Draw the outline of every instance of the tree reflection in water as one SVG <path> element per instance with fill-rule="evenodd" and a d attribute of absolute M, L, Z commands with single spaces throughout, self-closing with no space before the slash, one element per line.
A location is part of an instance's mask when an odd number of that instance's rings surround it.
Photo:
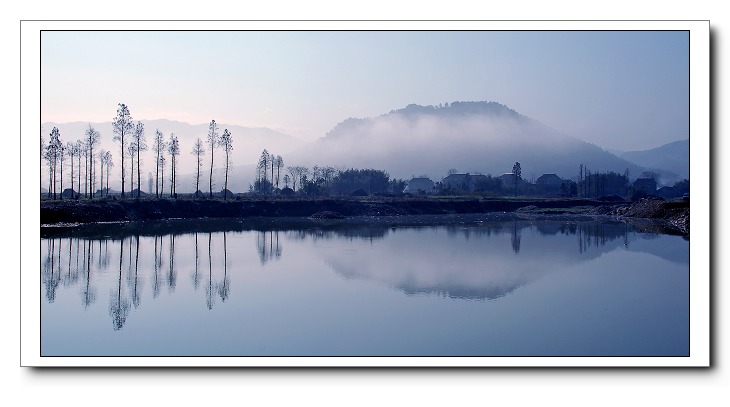
<path fill-rule="evenodd" d="M 282 250 L 279 240 L 279 230 L 270 230 L 268 231 L 257 231 L 257 248 L 261 264 L 265 265 L 268 261 L 281 258 Z"/>
<path fill-rule="evenodd" d="M 209 241 L 208 248 L 209 270 L 208 286 L 206 288 L 206 303 L 208 310 L 212 310 L 214 303 L 214 297 L 213 293 L 214 291 L 213 287 L 212 272 L 212 233 L 208 233 L 208 238 L 209 236 L 208 243 Z"/>
<path fill-rule="evenodd" d="M 139 290 L 140 289 L 139 284 L 139 235 L 135 235 L 136 242 L 135 247 L 136 247 L 135 251 L 134 270 L 133 278 L 129 278 L 129 282 L 131 286 L 132 294 L 132 303 L 134 308 L 138 308 L 140 304 L 141 298 Z"/>
<path fill-rule="evenodd" d="M 174 265 L 175 255 L 175 234 L 169 236 L 170 243 L 169 258 L 169 269 L 167 281 L 168 281 L 168 292 L 174 292 L 177 281 L 177 276 Z"/>
<path fill-rule="evenodd" d="M 56 271 L 56 254 L 55 250 L 56 239 L 49 239 L 48 241 L 47 256 L 43 264 L 42 271 L 42 281 L 45 287 L 45 296 L 49 303 L 53 303 L 55 301 L 56 291 L 59 285 L 60 281 L 59 275 Z"/>
<path fill-rule="evenodd" d="M 547 222 L 514 219 L 509 221 L 480 221 L 455 225 L 414 224 L 393 226 L 388 224 L 309 223 L 290 230 L 274 223 L 272 227 L 256 226 L 248 229 L 229 222 L 226 226 L 216 222 L 178 226 L 173 222 L 134 227 L 125 224 L 92 229 L 93 233 L 87 233 L 81 228 L 65 232 L 57 230 L 46 231 L 42 241 L 41 279 L 43 296 L 49 304 L 56 302 L 60 286 L 72 287 L 79 283 L 83 306 L 87 308 L 96 302 L 99 282 L 113 275 L 115 242 L 119 241 L 115 287 L 110 292 L 109 311 L 115 331 L 124 328 L 132 306 L 136 309 L 141 307 L 146 278 L 152 287 L 151 298 L 159 298 L 162 285 L 167 284 L 167 294 L 173 295 L 178 285 L 178 269 L 194 262 L 194 269 L 190 274 L 194 291 L 204 284 L 206 308 L 212 311 L 217 298 L 228 303 L 231 295 L 231 276 L 228 272 L 229 261 L 238 257 L 238 251 L 251 249 L 233 244 L 233 257 L 227 252 L 228 242 L 246 241 L 229 239 L 232 235 L 249 234 L 255 242 L 256 253 L 251 253 L 254 260 L 257 256 L 262 267 L 270 266 L 271 260 L 281 260 L 286 242 L 310 239 L 316 244 L 329 240 L 366 241 L 376 246 L 387 247 L 392 244 L 392 238 L 408 231 L 428 231 L 445 230 L 450 239 L 461 237 L 471 243 L 460 249 L 468 259 L 468 247 L 499 246 L 503 252 L 518 254 L 520 258 L 535 256 L 535 244 L 546 244 L 533 238 L 537 234 L 547 236 L 570 236 L 557 246 L 544 249 L 546 255 L 564 255 L 558 251 L 573 251 L 572 257 L 580 261 L 600 255 L 600 248 L 617 239 L 620 246 L 628 250 L 635 228 L 623 223 L 577 221 Z M 524 281 L 510 281 L 501 289 L 480 289 L 468 284 L 470 278 L 483 279 L 484 274 L 495 270 L 459 274 L 454 265 L 446 265 L 440 270 L 433 270 L 438 260 L 432 256 L 416 254 L 420 251 L 436 250 L 424 245 L 415 245 L 406 257 L 413 257 L 402 263 L 393 257 L 380 266 L 381 273 L 366 269 L 368 263 L 376 264 L 378 254 L 367 254 L 355 261 L 351 258 L 335 268 L 338 274 L 376 280 L 392 285 L 406 293 L 441 293 L 464 298 L 487 298 L 501 296 L 508 288 L 520 286 Z M 208 283 L 200 267 L 201 258 L 198 233 L 208 233 Z M 392 271 L 389 277 L 384 269 L 388 267 L 408 268 L 417 263 L 407 284 L 396 280 L 398 273 Z M 426 276 L 433 280 L 427 285 L 417 280 Z M 457 281 L 461 277 L 465 278 L 461 287 L 447 282 Z M 203 232 L 189 229 L 193 227 L 210 230 Z M 417 257 L 433 260 L 420 263 Z M 643 233 L 641 239 L 654 236 Z M 169 251 L 167 259 L 164 253 L 165 246 Z"/>
<path fill-rule="evenodd" d="M 513 250 L 515 254 L 519 254 L 520 249 L 521 237 L 521 228 L 518 228 L 517 223 L 518 222 L 513 222 L 511 237 L 511 243 Z"/>
<path fill-rule="evenodd" d="M 159 272 L 161 268 L 162 264 L 162 252 L 161 254 L 162 246 L 162 236 L 159 237 L 160 241 L 159 246 L 159 252 L 158 249 L 158 237 L 159 236 L 155 235 L 154 240 L 154 261 L 153 288 L 153 297 L 156 298 L 158 297 L 160 290 L 160 281 Z"/>
<path fill-rule="evenodd" d="M 193 277 L 193 285 L 195 290 L 197 290 L 199 286 L 200 282 L 199 273 L 199 258 L 198 237 L 198 233 L 196 232 L 194 233 L 195 239 L 195 269 Z"/>
<path fill-rule="evenodd" d="M 91 286 L 91 271 L 90 267 L 83 267 L 82 271 L 85 277 L 85 285 L 82 290 L 82 301 L 86 309 L 87 308 L 96 301 L 96 292 L 95 288 Z M 79 248 L 81 239 L 76 239 L 77 250 L 76 253 L 76 257 L 77 269 L 78 267 L 78 262 Z M 108 252 L 106 252 L 104 257 L 107 258 L 105 263 L 108 267 Z M 86 251 L 86 247 L 87 241 L 83 239 L 84 249 L 84 254 Z M 82 265 L 85 264 L 82 259 Z M 106 240 L 105 245 L 106 247 Z"/>
<path fill-rule="evenodd" d="M 230 293 L 230 282 L 229 278 L 227 274 L 227 248 L 226 233 L 224 230 L 223 235 L 223 241 L 224 263 L 224 275 L 222 283 L 218 284 L 217 290 L 220 297 L 224 303 L 228 297 Z"/>
<path fill-rule="evenodd" d="M 111 295 L 109 309 L 110 316 L 112 317 L 113 326 L 114 330 L 118 330 L 122 329 L 126 321 L 126 319 L 129 313 L 130 304 L 128 299 L 122 296 L 122 278 L 124 247 L 124 241 L 123 238 L 120 242 L 119 270 L 117 291 Z"/>

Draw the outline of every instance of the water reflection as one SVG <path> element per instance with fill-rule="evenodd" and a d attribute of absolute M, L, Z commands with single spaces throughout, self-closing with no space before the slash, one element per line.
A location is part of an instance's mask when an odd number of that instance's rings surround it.
<path fill-rule="evenodd" d="M 155 301 L 175 294 L 179 286 L 191 280 L 192 292 L 199 296 L 198 305 L 212 312 L 218 301 L 225 303 L 231 299 L 234 274 L 255 273 L 256 267 L 246 260 L 245 252 L 257 256 L 261 269 L 284 261 L 284 246 L 291 246 L 292 257 L 284 266 L 305 268 L 317 261 L 324 262 L 341 277 L 371 281 L 396 289 L 408 295 L 433 295 L 455 299 L 484 300 L 498 299 L 549 274 L 577 263 L 589 261 L 617 249 L 642 251 L 688 265 L 688 245 L 680 240 L 672 245 L 651 245 L 643 242 L 660 235 L 641 233 L 625 223 L 577 221 L 550 222 L 515 219 L 504 221 L 474 218 L 458 224 L 431 224 L 421 221 L 397 225 L 386 221 L 379 224 L 320 223 L 296 219 L 293 225 L 229 223 L 191 221 L 97 226 L 85 228 L 43 230 L 41 270 L 44 298 L 50 305 L 56 301 L 59 288 L 77 286 L 85 309 L 96 303 L 99 279 L 114 276 L 113 283 L 102 287 L 109 290 L 108 311 L 114 330 L 122 330 L 134 311 L 144 307 L 145 284 L 151 285 L 151 299 Z M 232 253 L 228 253 L 229 237 L 234 240 Z M 179 271 L 191 279 L 177 280 Z M 296 253 L 306 253 L 311 257 L 299 258 Z M 300 249 L 304 245 L 313 245 L 314 249 Z M 205 254 L 207 244 L 207 274 Z"/>
<path fill-rule="evenodd" d="M 282 252 L 282 246 L 279 241 L 279 237 L 280 231 L 276 230 L 271 230 L 269 231 L 257 231 L 257 240 L 256 240 L 260 261 L 262 265 L 266 264 L 269 261 L 281 258 Z"/>
<path fill-rule="evenodd" d="M 123 328 L 129 313 L 129 305 L 130 303 L 126 296 L 127 295 L 122 296 L 122 276 L 124 248 L 124 240 L 120 240 L 120 245 L 119 268 L 118 284 L 116 293 L 112 292 L 110 296 L 109 309 L 109 313 L 112 319 L 114 330 L 119 330 Z"/>

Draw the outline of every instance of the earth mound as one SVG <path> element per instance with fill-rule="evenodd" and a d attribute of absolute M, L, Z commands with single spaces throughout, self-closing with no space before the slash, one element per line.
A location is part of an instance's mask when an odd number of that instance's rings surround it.
<path fill-rule="evenodd" d="M 311 215 L 310 218 L 315 219 L 343 219 L 344 217 L 345 216 L 337 212 L 331 211 L 320 211 L 322 212 L 318 212 Z"/>

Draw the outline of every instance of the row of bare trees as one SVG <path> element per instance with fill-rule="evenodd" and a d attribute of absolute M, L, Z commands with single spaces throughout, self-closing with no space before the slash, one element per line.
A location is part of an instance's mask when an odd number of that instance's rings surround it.
<path fill-rule="evenodd" d="M 49 172 L 48 195 L 54 199 L 63 198 L 63 168 L 66 155 L 71 159 L 71 191 L 81 187 L 82 157 L 84 161 L 84 197 L 93 198 L 97 180 L 95 151 L 101 142 L 101 134 L 90 124 L 83 139 L 63 145 L 58 128 L 54 127 L 50 134 L 50 139 L 47 145 L 41 129 L 41 174 L 43 162 L 47 164 Z M 148 150 L 144 124 L 139 121 L 135 123 L 127 105 L 119 103 L 116 116 L 112 122 L 113 140 L 119 143 L 121 171 L 121 196 L 125 197 L 126 192 L 125 167 L 126 159 L 129 159 L 129 172 L 130 192 L 135 193 L 138 199 L 141 195 L 141 153 Z M 165 167 L 168 156 L 170 160 L 170 197 L 177 197 L 177 159 L 181 150 L 178 138 L 173 132 L 167 140 L 160 130 L 156 129 L 152 147 L 155 163 L 155 197 L 162 197 L 165 192 Z M 217 123 L 213 119 L 209 127 L 208 144 L 211 153 L 209 195 L 213 197 L 214 150 L 220 146 L 225 152 L 225 180 L 224 189 L 227 191 L 233 144 L 232 135 L 227 129 L 219 136 Z M 103 187 L 106 180 L 106 193 L 109 193 L 110 168 L 115 165 L 110 151 L 101 150 L 98 155 L 100 173 L 99 184 Z M 197 163 L 196 180 L 196 191 L 199 191 L 200 179 L 201 159 L 206 153 L 202 140 L 198 138 L 193 146 L 192 154 L 196 156 Z M 75 186 L 75 169 L 78 181 Z M 136 169 L 136 192 L 135 190 L 135 167 Z M 56 189 L 60 184 L 60 192 Z"/>
<path fill-rule="evenodd" d="M 100 133 L 90 124 L 82 139 L 71 142 L 64 143 L 61 139 L 60 131 L 54 126 L 49 135 L 50 139 L 46 145 L 41 129 L 41 163 L 46 162 L 49 172 L 48 195 L 54 199 L 63 198 L 63 179 L 65 158 L 69 159 L 71 190 L 75 193 L 77 187 L 81 191 L 82 159 L 83 157 L 84 197 L 94 197 L 97 186 L 96 182 L 97 158 L 95 151 L 100 142 Z M 107 192 L 108 190 L 108 176 L 110 169 L 114 165 L 111 153 L 104 150 L 98 152 L 99 169 L 101 173 L 99 180 L 100 187 L 103 186 L 105 168 L 107 176 Z"/>
<path fill-rule="evenodd" d="M 225 153 L 225 162 L 224 199 L 228 199 L 228 177 L 231 161 L 231 154 L 233 147 L 232 141 L 232 136 L 228 129 L 224 129 L 223 133 L 219 135 L 218 130 L 218 125 L 214 120 L 210 121 L 207 142 L 210 152 L 211 159 L 210 164 L 209 193 L 209 197 L 213 198 L 213 181 L 214 159 L 214 152 L 217 147 L 221 147 Z M 201 139 L 197 138 L 193 146 L 192 154 L 196 155 L 196 190 L 195 195 L 197 196 L 200 189 L 200 179 L 201 157 L 206 153 Z"/>
<path fill-rule="evenodd" d="M 281 170 L 284 166 L 284 162 L 281 156 L 269 153 L 267 149 L 264 149 L 257 164 L 256 171 L 256 179 L 254 187 L 254 190 L 260 193 L 269 193 L 274 190 L 279 189 L 279 185 Z"/>

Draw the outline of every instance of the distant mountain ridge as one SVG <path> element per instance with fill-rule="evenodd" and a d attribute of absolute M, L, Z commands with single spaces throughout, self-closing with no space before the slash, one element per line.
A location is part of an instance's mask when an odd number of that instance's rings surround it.
<path fill-rule="evenodd" d="M 652 169 L 659 169 L 671 171 L 682 178 L 689 179 L 689 139 L 685 139 L 663 145 L 653 149 L 638 151 L 631 151 L 620 154 L 620 157 L 645 167 Z"/>
<path fill-rule="evenodd" d="M 554 173 L 563 178 L 577 178 L 580 164 L 584 164 L 591 172 L 613 171 L 622 173 L 627 169 L 634 178 L 648 169 L 610 153 L 595 145 L 560 133 L 497 102 L 479 101 L 475 102 L 455 102 L 437 106 L 410 105 L 373 118 L 349 118 L 338 124 L 320 140 L 289 154 L 290 161 L 306 165 L 331 165 L 342 168 L 374 168 L 387 170 L 393 177 L 407 179 L 415 175 L 425 174 L 435 180 L 445 177 L 449 169 L 454 168 L 461 172 L 490 174 L 496 176 L 510 172 L 515 162 L 520 162 L 524 179 L 535 179 L 544 173 Z"/>

